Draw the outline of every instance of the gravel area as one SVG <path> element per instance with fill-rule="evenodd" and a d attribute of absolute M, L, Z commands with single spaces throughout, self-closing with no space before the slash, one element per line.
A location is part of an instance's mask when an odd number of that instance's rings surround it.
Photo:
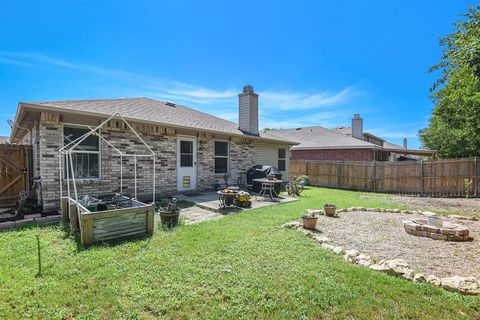
<path fill-rule="evenodd" d="M 468 276 L 480 276 L 480 221 L 459 220 L 451 218 L 447 219 L 453 223 L 457 223 L 468 227 L 474 240 L 465 242 L 451 242 L 410 235 L 405 232 L 403 226 L 403 220 L 407 220 L 426 217 L 412 214 L 376 212 L 365 212 L 345 212 L 339 213 L 339 217 L 332 218 L 324 216 L 320 216 L 317 227 L 328 237 L 332 240 L 334 245 L 340 245 L 347 249 L 355 249 L 378 259 L 402 259 L 409 263 L 411 267 L 422 273 L 431 274 L 442 277 L 455 275 Z"/>
<path fill-rule="evenodd" d="M 418 210 L 434 211 L 447 211 L 452 213 L 463 214 L 480 218 L 480 198 L 463 198 L 459 197 L 455 198 L 442 198 L 411 196 L 385 195 L 387 196 L 377 195 L 366 195 L 363 197 L 367 198 L 372 197 L 377 198 L 381 197 L 387 202 L 392 202 L 401 206 L 404 206 Z"/>

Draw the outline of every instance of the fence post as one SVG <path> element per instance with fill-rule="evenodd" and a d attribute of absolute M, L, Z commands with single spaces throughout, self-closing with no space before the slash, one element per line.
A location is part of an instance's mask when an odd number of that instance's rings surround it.
<path fill-rule="evenodd" d="M 477 157 L 475 157 L 474 160 L 474 195 L 475 197 L 478 196 L 478 164 Z"/>
<path fill-rule="evenodd" d="M 424 175 L 423 160 L 420 160 L 420 171 L 421 187 L 420 194 L 423 195 L 424 193 Z"/>

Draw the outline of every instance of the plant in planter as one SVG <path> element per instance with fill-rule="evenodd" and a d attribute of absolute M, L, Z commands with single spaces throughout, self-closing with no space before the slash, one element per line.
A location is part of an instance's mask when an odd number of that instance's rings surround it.
<path fill-rule="evenodd" d="M 335 216 L 336 212 L 336 205 L 332 204 L 325 204 L 324 207 L 325 214 L 328 216 Z"/>
<path fill-rule="evenodd" d="M 306 215 L 302 216 L 303 227 L 306 229 L 310 229 L 311 230 L 316 229 L 317 222 L 318 220 L 318 215 L 314 212 L 310 212 L 312 213 L 307 213 Z"/>
<path fill-rule="evenodd" d="M 175 198 L 171 198 L 171 199 L 167 205 L 167 207 L 161 207 L 159 208 L 159 212 L 161 220 L 161 223 L 163 227 L 171 228 L 176 227 L 179 221 L 180 210 L 181 209 L 177 207 L 177 199 Z"/>
<path fill-rule="evenodd" d="M 302 175 L 297 177 L 296 176 L 291 179 L 287 185 L 286 188 L 288 195 L 293 196 L 299 196 L 304 189 L 304 185 L 305 185 L 308 178 L 308 176 Z"/>

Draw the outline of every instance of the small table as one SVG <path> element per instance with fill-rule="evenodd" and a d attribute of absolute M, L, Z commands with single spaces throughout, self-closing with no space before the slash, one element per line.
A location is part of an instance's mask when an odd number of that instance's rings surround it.
<path fill-rule="evenodd" d="M 256 199 L 260 196 L 264 196 L 268 195 L 270 199 L 274 200 L 273 199 L 278 197 L 278 195 L 275 190 L 275 185 L 283 183 L 283 181 L 281 180 L 270 180 L 264 178 L 260 179 L 253 179 L 254 182 L 260 182 L 262 185 L 260 192 L 257 194 Z"/>
<path fill-rule="evenodd" d="M 218 196 L 219 194 L 219 199 L 220 207 L 224 208 L 230 206 L 234 206 L 235 204 L 235 199 L 238 195 L 239 193 L 235 191 L 236 192 L 229 192 L 217 191 Z"/>

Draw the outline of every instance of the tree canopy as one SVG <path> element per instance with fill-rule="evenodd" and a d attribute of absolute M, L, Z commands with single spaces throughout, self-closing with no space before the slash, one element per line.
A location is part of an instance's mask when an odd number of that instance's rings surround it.
<path fill-rule="evenodd" d="M 480 156 L 480 4 L 469 8 L 466 14 L 462 15 L 462 19 L 455 23 L 454 31 L 440 41 L 443 51 L 441 62 L 429 68 L 431 72 L 440 71 L 442 76 L 432 85 L 431 94 L 434 104 L 432 115 L 429 122 L 429 127 L 419 130 L 419 137 L 423 146 L 429 149 L 438 150 L 438 158 L 454 158 Z"/>

